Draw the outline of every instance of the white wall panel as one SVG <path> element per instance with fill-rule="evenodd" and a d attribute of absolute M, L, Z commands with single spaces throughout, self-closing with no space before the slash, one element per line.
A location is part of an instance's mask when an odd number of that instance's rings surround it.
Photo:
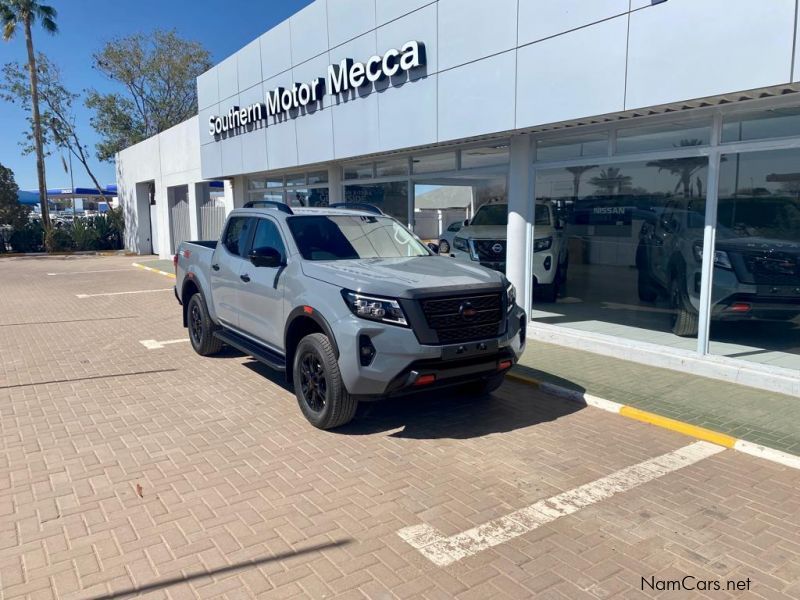
<path fill-rule="evenodd" d="M 200 152 L 202 168 L 202 177 L 206 179 L 220 177 L 222 176 L 221 149 L 219 143 L 211 143 L 201 146 Z"/>
<path fill-rule="evenodd" d="M 612 17 L 627 13 L 630 0 L 520 0 L 519 5 L 519 44 L 522 45 L 556 35 Z"/>
<path fill-rule="evenodd" d="M 343 59 L 350 58 L 358 62 L 363 62 L 377 53 L 376 32 L 371 31 L 335 48 L 331 49 L 329 53 L 330 64 L 337 64 Z M 325 70 L 320 75 L 325 76 Z"/>
<path fill-rule="evenodd" d="M 378 109 L 380 117 L 379 136 L 380 150 L 389 150 L 436 143 L 437 138 L 437 82 L 435 77 L 428 77 L 420 80 L 408 82 L 400 86 L 384 90 L 378 94 Z"/>
<path fill-rule="evenodd" d="M 295 122 L 292 118 L 279 123 L 270 123 L 266 130 L 267 140 L 268 163 L 270 169 L 276 169 L 290 167 L 297 165 L 297 143 Z"/>
<path fill-rule="evenodd" d="M 227 105 L 225 101 L 230 98 L 238 95 L 239 89 L 236 54 L 227 58 L 219 64 L 217 68 L 218 72 L 218 82 L 220 103 Z"/>
<path fill-rule="evenodd" d="M 329 64 L 330 64 L 328 52 L 307 61 L 292 69 L 292 81 L 298 83 L 308 83 L 315 78 L 325 78 Z M 329 106 L 331 102 L 330 96 L 324 94 L 322 100 L 324 106 Z M 270 89 L 264 91 L 267 92 L 272 90 Z"/>
<path fill-rule="evenodd" d="M 223 175 L 228 176 L 242 173 L 242 143 L 241 136 L 231 136 L 222 139 L 218 142 L 221 152 L 221 159 Z"/>
<path fill-rule="evenodd" d="M 329 45 L 334 47 L 375 28 L 375 0 L 327 0 L 327 10 Z"/>
<path fill-rule="evenodd" d="M 438 74 L 438 138 L 441 141 L 514 129 L 514 94 L 515 52 L 514 50 Z"/>
<path fill-rule="evenodd" d="M 237 62 L 238 78 L 238 86 L 240 90 L 247 89 L 262 82 L 261 56 L 259 40 L 255 40 L 249 44 L 235 54 Z"/>
<path fill-rule="evenodd" d="M 624 103 L 627 15 L 625 15 L 518 49 L 517 73 L 516 127 L 519 128 L 623 110 Z"/>
<path fill-rule="evenodd" d="M 795 14 L 795 0 L 773 0 L 758 2 L 750 0 L 669 0 L 670 1 L 631 14 L 626 108 L 654 105 L 779 84 L 790 81 Z"/>
<path fill-rule="evenodd" d="M 219 115 L 219 106 L 217 103 L 199 111 L 198 116 L 198 128 L 200 144 L 205 144 L 216 141 L 209 131 L 209 121 L 210 117 Z"/>
<path fill-rule="evenodd" d="M 393 21 L 377 29 L 377 46 L 378 52 L 382 53 L 392 48 L 400 48 L 405 42 L 414 40 L 425 44 L 427 71 L 429 75 L 438 72 L 437 31 L 436 4 L 432 4 Z"/>
<path fill-rule="evenodd" d="M 245 127 L 238 136 L 241 141 L 242 163 L 243 172 L 251 172 L 268 170 L 266 130 L 266 121 L 263 121 L 249 128 Z M 245 107 L 257 102 L 263 102 L 263 89 L 260 83 L 239 94 L 239 107 Z"/>
<path fill-rule="evenodd" d="M 288 70 L 292 67 L 291 34 L 289 21 L 288 20 L 279 24 L 261 36 L 259 40 L 261 54 L 262 70 L 262 79 L 268 79 L 280 73 Z"/>
<path fill-rule="evenodd" d="M 440 0 L 438 4 L 438 52 L 439 70 L 444 70 L 492 55 L 515 47 L 517 36 L 517 0 Z"/>
<path fill-rule="evenodd" d="M 217 68 L 215 66 L 198 77 L 197 82 L 198 106 L 202 109 L 218 102 L 219 98 L 218 81 Z"/>
<path fill-rule="evenodd" d="M 325 108 L 300 116 L 295 122 L 297 141 L 297 152 L 299 164 L 308 164 L 333 160 L 334 156 L 333 139 L 332 108 Z"/>
<path fill-rule="evenodd" d="M 293 65 L 301 63 L 326 51 L 328 47 L 326 0 L 317 0 L 292 16 L 289 20 L 291 31 L 291 53 Z"/>
<path fill-rule="evenodd" d="M 340 102 L 332 107 L 333 115 L 334 150 L 335 158 L 344 158 L 376 152 L 378 148 L 378 133 L 379 129 L 378 106 L 378 93 L 374 92 L 368 96 L 354 101 Z"/>
<path fill-rule="evenodd" d="M 435 4 L 434 0 L 375 0 L 376 8 L 376 22 L 379 26 L 409 13 L 419 8 L 433 3 Z"/>

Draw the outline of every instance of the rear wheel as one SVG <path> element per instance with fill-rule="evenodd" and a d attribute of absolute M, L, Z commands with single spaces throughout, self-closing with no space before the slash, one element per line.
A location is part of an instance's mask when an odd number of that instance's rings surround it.
<path fill-rule="evenodd" d="M 293 381 L 296 395 L 301 411 L 310 423 L 319 429 L 331 429 L 345 424 L 351 420 L 355 414 L 358 402 L 348 393 L 343 384 L 335 353 L 328 337 L 320 333 L 315 333 L 302 338 L 295 353 L 293 369 Z"/>
<path fill-rule="evenodd" d="M 651 303 L 657 300 L 659 294 L 659 290 L 650 270 L 648 264 L 647 251 L 641 242 L 637 250 L 636 263 L 638 273 L 637 286 L 639 299 L 643 302 Z"/>
<path fill-rule="evenodd" d="M 559 291 L 560 283 L 560 273 L 557 272 L 552 283 L 550 284 L 540 284 L 538 285 L 534 284 L 534 301 L 548 303 L 552 303 L 556 302 Z"/>
<path fill-rule="evenodd" d="M 688 295 L 685 288 L 685 279 L 680 272 L 674 272 L 671 278 L 669 292 L 670 306 L 673 310 L 672 323 L 672 332 L 681 337 L 692 337 L 697 335 L 698 331 L 698 313 L 690 306 Z"/>
<path fill-rule="evenodd" d="M 210 317 L 204 300 L 202 295 L 198 292 L 193 295 L 190 299 L 187 308 L 187 322 L 189 333 L 190 341 L 194 350 L 199 354 L 203 356 L 208 356 L 218 353 L 222 347 L 222 342 L 214 336 L 214 331 L 216 327 Z"/>

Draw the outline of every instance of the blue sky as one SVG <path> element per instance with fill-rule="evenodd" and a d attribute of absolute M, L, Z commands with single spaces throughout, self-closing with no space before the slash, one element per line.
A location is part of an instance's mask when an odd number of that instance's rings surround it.
<path fill-rule="evenodd" d="M 308 4 L 312 0 L 118 0 L 112 3 L 105 0 L 49 0 L 58 11 L 59 34 L 51 36 L 38 29 L 33 32 L 35 47 L 60 66 L 65 83 L 76 93 L 92 87 L 102 91 L 113 89 L 112 84 L 92 68 L 91 55 L 107 41 L 130 33 L 151 31 L 156 28 L 175 29 L 183 37 L 199 41 L 209 49 L 213 62 L 217 63 Z M 22 156 L 19 144 L 26 124 L 25 115 L 19 107 L 0 100 L 0 163 L 11 168 L 21 189 L 32 190 L 37 188 L 35 155 Z M 9 42 L 0 41 L 0 65 L 14 60 L 23 63 L 26 59 L 24 37 L 19 34 Z M 47 187 L 68 187 L 70 180 L 56 153 L 46 160 Z M 90 114 L 81 103 L 75 107 L 81 140 L 90 147 L 93 156 L 97 138 L 89 123 Z M 114 167 L 112 163 L 101 163 L 95 159 L 91 165 L 102 185 L 114 183 Z M 91 181 L 77 161 L 73 161 L 75 186 L 90 186 Z"/>

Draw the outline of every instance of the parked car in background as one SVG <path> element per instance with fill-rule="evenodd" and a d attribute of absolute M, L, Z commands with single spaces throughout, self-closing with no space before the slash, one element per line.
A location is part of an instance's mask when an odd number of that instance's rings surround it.
<path fill-rule="evenodd" d="M 534 301 L 554 302 L 566 281 L 569 262 L 567 242 L 563 225 L 558 218 L 551 202 L 536 204 L 535 215 L 533 253 L 533 271 Z M 473 218 L 454 236 L 449 255 L 461 261 L 473 261 L 492 269 L 505 272 L 506 266 L 508 207 L 506 202 L 493 202 L 482 205 L 476 212 Z M 440 247 L 440 254 L 444 253 Z"/>
<path fill-rule="evenodd" d="M 439 245 L 438 252 L 441 254 L 445 255 L 449 254 L 452 247 L 453 239 L 457 233 L 461 230 L 467 221 L 457 221 L 448 225 L 444 232 L 441 233 L 438 245 Z"/>
<path fill-rule="evenodd" d="M 229 215 L 219 241 L 182 242 L 176 254 L 176 295 L 183 308 L 183 320 L 195 351 L 204 356 L 217 353 L 226 343 L 285 373 L 294 388 L 301 411 L 314 426 L 325 429 L 341 426 L 353 418 L 358 402 L 457 385 L 471 393 L 486 394 L 500 386 L 507 371 L 515 364 L 525 347 L 525 313 L 516 303 L 516 291 L 501 273 L 436 256 L 400 223 L 376 210 L 339 208 L 291 208 L 283 203 L 262 201 L 249 203 Z"/>
<path fill-rule="evenodd" d="M 790 320 L 800 315 L 800 242 L 789 221 L 793 218 L 800 221 L 800 200 L 776 197 L 720 198 L 718 209 L 719 218 L 714 256 L 711 317 L 715 320 Z M 698 309 L 700 300 L 705 200 L 685 198 L 669 202 L 658 219 L 642 226 L 636 260 L 638 272 L 638 293 L 641 301 L 652 302 L 665 295 L 673 311 L 672 332 L 680 336 L 696 336 L 698 331 Z"/>

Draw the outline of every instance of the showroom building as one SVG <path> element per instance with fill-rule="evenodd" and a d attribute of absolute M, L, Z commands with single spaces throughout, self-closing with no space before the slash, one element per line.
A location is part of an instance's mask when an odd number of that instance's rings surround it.
<path fill-rule="evenodd" d="M 126 245 L 133 252 L 170 257 L 182 239 L 215 239 L 229 211 L 251 200 L 279 200 L 294 205 L 322 206 L 338 202 L 370 203 L 410 226 L 421 239 L 440 244 L 440 253 L 503 270 L 519 290 L 530 318 L 530 337 L 800 396 L 800 93 L 797 0 L 437 0 L 317 0 L 197 78 L 198 115 L 117 155 L 117 184 L 128 221 Z"/>

